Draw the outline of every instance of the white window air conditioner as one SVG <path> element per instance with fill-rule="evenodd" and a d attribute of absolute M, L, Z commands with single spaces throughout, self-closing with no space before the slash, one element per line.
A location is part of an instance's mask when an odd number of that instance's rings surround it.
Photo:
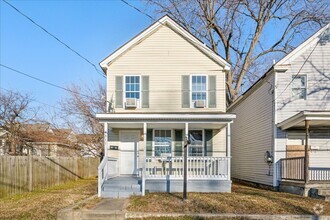
<path fill-rule="evenodd" d="M 137 99 L 135 98 L 126 98 L 126 108 L 136 108 L 137 106 Z"/>
<path fill-rule="evenodd" d="M 196 100 L 195 103 L 195 107 L 198 108 L 205 108 L 205 100 Z"/>

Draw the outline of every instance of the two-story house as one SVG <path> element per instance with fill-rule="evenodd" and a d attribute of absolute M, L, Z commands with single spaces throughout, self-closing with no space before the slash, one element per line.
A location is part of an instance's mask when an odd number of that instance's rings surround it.
<path fill-rule="evenodd" d="M 183 186 L 184 149 L 187 144 L 188 164 L 188 191 L 205 192 L 231 192 L 230 165 L 230 125 L 236 115 L 226 113 L 226 97 L 225 74 L 231 67 L 226 61 L 168 16 L 164 16 L 103 60 L 100 65 L 107 77 L 107 98 L 109 106 L 109 111 L 96 115 L 100 122 L 104 124 L 105 144 L 105 155 L 99 167 L 99 196 L 106 197 L 121 197 L 133 194 L 140 194 L 144 195 L 145 191 L 156 192 L 182 192 Z"/>
<path fill-rule="evenodd" d="M 300 194 L 307 195 L 310 188 L 323 186 L 319 183 L 330 181 L 330 25 L 328 24 L 275 64 L 247 91 L 234 103 L 229 107 L 228 111 L 238 116 L 232 127 L 232 174 L 233 178 L 239 179 L 265 185 Z"/>

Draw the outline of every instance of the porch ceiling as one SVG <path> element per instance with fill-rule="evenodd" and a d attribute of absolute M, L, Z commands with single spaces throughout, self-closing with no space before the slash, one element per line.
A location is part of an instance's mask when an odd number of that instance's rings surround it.
<path fill-rule="evenodd" d="M 292 128 L 304 128 L 305 126 L 305 122 L 306 120 L 310 121 L 310 127 L 320 128 L 323 127 L 330 127 L 330 111 L 301 111 L 295 115 L 285 120 L 277 125 L 277 127 L 281 128 L 282 130 L 286 130 Z"/>

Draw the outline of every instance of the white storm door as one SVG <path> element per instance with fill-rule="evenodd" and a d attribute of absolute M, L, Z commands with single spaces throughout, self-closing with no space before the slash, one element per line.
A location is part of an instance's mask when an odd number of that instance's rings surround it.
<path fill-rule="evenodd" d="M 120 174 L 123 175 L 136 175 L 138 167 L 137 166 L 137 161 L 138 143 L 140 139 L 140 132 L 138 131 L 121 131 L 120 134 Z"/>

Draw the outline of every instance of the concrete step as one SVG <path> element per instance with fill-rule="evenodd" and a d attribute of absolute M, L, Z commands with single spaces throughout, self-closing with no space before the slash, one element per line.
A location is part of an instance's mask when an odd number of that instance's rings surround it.
<path fill-rule="evenodd" d="M 121 212 L 115 212 L 111 211 L 108 213 L 92 211 L 93 212 L 86 212 L 81 214 L 80 219 L 83 220 L 108 220 L 106 219 L 115 220 L 123 219 L 125 218 L 125 214 Z"/>
<path fill-rule="evenodd" d="M 136 195 L 140 195 L 143 193 L 139 192 L 125 192 L 111 191 L 113 192 L 106 191 L 102 191 L 101 193 L 101 197 L 104 198 L 129 198 L 131 196 Z"/>
<path fill-rule="evenodd" d="M 108 188 L 103 188 L 103 190 L 101 191 L 106 192 L 130 192 L 134 193 L 141 192 L 141 190 L 139 189 L 122 189 L 110 188 L 112 189 Z"/>
<path fill-rule="evenodd" d="M 141 190 L 141 186 L 140 185 L 126 186 L 116 186 L 110 185 L 112 186 L 107 185 L 103 185 L 103 190 L 106 191 L 117 191 L 115 190 L 122 191 L 139 191 Z"/>

